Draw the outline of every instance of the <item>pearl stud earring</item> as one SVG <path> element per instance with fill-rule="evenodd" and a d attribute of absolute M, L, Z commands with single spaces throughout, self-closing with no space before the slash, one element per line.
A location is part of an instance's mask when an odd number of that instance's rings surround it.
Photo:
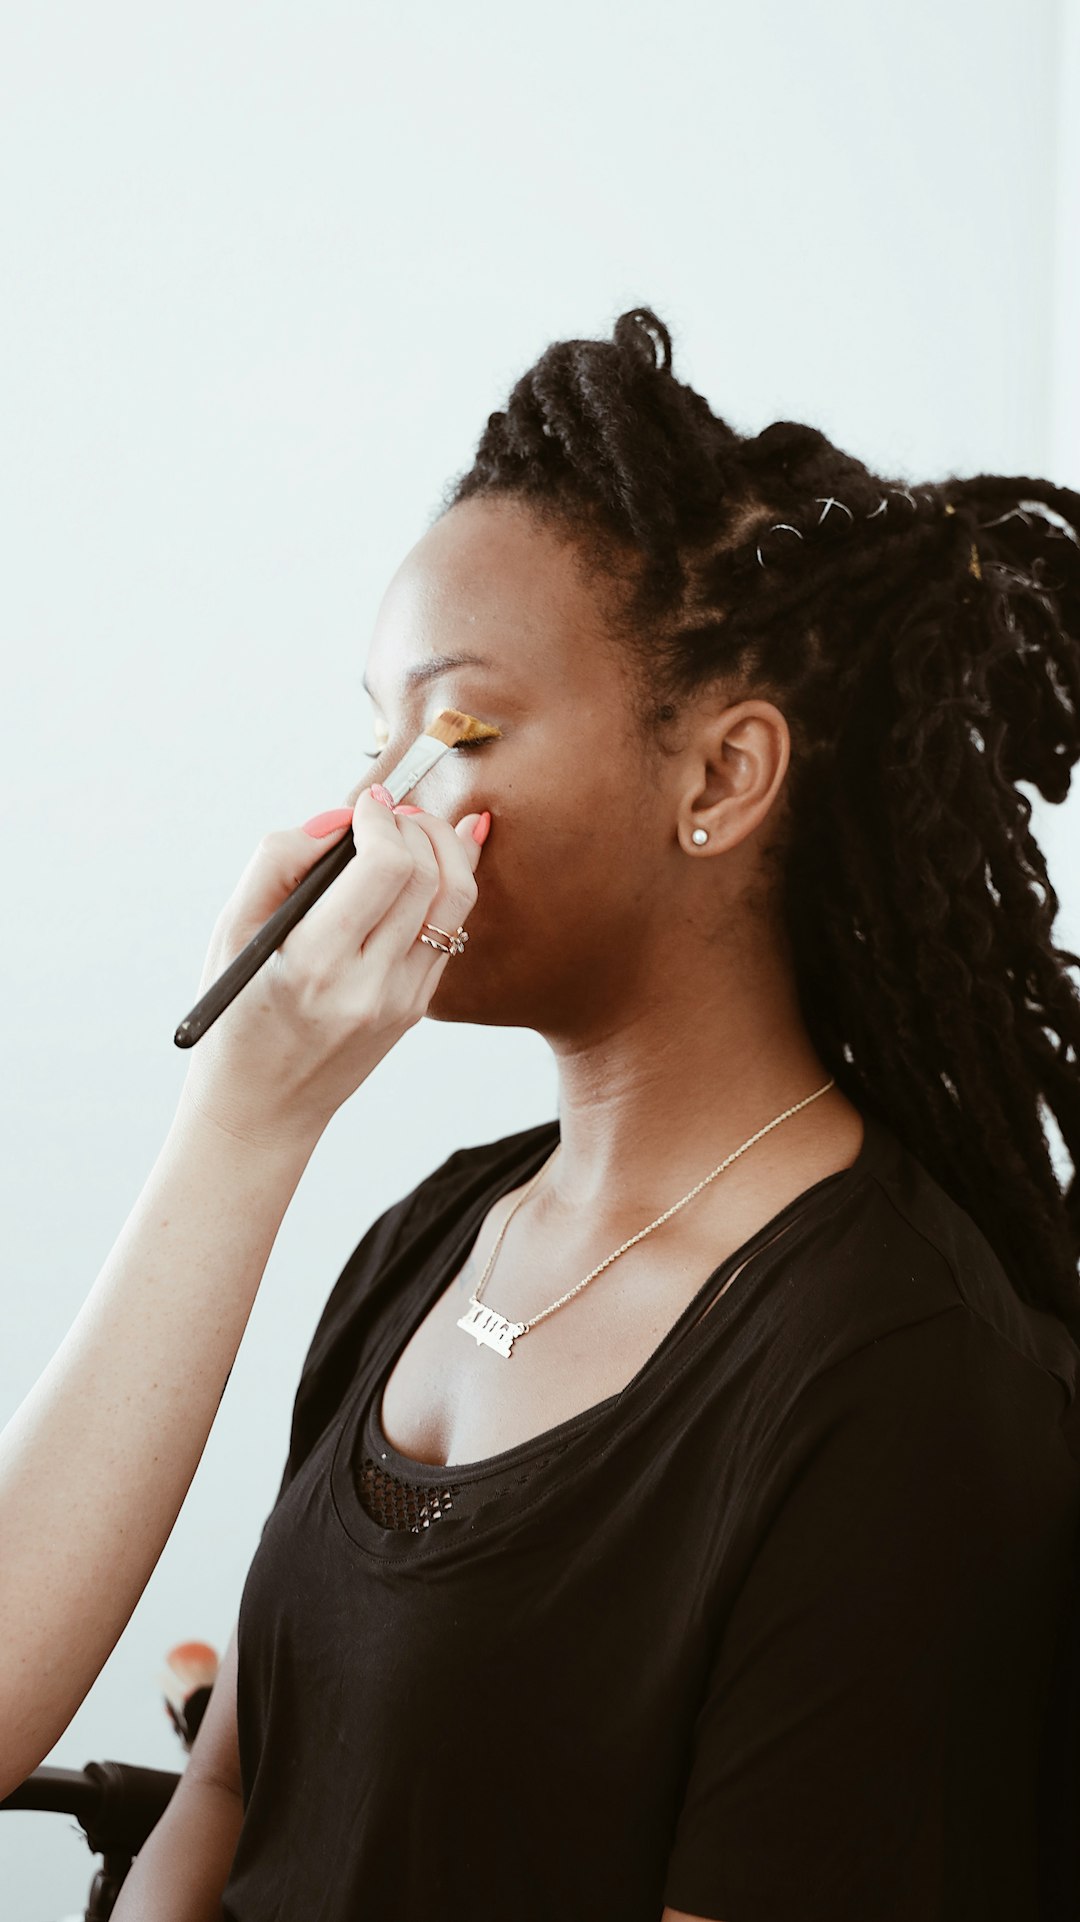
<path fill-rule="evenodd" d="M 691 836 L 692 842 L 696 845 L 702 845 L 708 840 L 708 831 L 701 827 L 694 829 Z"/>

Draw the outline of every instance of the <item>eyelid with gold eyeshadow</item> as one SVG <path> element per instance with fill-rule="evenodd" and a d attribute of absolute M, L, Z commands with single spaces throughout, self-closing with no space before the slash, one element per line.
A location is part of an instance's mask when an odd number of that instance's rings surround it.
<path fill-rule="evenodd" d="M 493 736 L 468 739 L 459 741 L 456 746 L 456 752 L 466 751 L 490 744 Z M 389 740 L 382 746 L 373 750 L 364 749 L 360 751 L 368 758 L 372 760 L 380 758 L 389 745 Z"/>

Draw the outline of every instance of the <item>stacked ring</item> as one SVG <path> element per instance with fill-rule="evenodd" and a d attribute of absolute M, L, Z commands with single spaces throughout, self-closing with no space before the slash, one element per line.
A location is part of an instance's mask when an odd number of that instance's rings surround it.
<path fill-rule="evenodd" d="M 463 927 L 459 927 L 454 935 L 425 922 L 422 927 L 431 929 L 431 934 L 442 935 L 443 941 L 432 940 L 426 932 L 419 935 L 417 939 L 439 952 L 446 954 L 461 954 L 469 937 Z M 449 944 L 444 946 L 443 942 Z"/>

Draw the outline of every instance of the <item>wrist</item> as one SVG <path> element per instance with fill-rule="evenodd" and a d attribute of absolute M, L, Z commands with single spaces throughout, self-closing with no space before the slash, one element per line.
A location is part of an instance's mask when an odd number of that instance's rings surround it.
<path fill-rule="evenodd" d="M 173 1126 L 190 1130 L 220 1145 L 261 1157 L 289 1162 L 300 1160 L 304 1163 L 311 1157 L 326 1126 L 269 1120 L 258 1125 L 223 1103 L 208 1104 L 186 1083 L 181 1091 Z"/>

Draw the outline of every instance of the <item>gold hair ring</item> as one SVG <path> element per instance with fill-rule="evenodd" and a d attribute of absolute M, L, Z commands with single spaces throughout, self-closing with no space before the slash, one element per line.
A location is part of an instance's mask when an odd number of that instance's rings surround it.
<path fill-rule="evenodd" d="M 968 571 L 977 579 L 983 579 L 976 545 L 973 541 L 971 545 L 969 567 Z M 956 513 L 956 509 L 953 503 L 946 503 L 944 510 L 945 514 L 952 515 Z"/>

